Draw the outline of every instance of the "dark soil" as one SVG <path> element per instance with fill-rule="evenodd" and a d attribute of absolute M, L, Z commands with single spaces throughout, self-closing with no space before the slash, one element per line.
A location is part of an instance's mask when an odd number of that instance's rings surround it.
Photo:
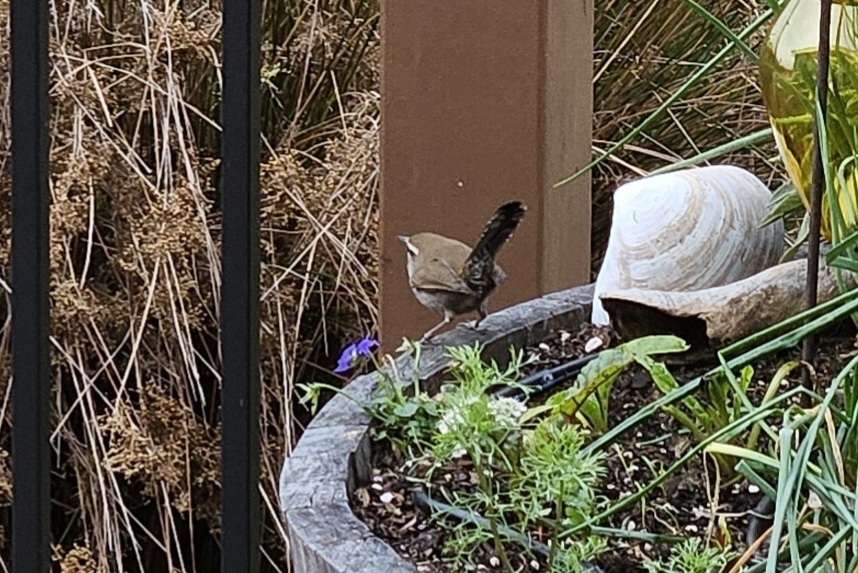
<path fill-rule="evenodd" d="M 730 536 L 720 535 L 719 539 L 727 539 L 738 552 L 744 551 L 749 513 L 760 500 L 761 494 L 739 477 L 727 485 L 712 458 L 699 456 L 642 500 L 611 516 L 601 526 L 631 531 L 682 537 L 703 536 L 709 531 L 718 531 L 719 519 L 726 525 Z M 411 493 L 423 487 L 408 481 L 399 468 L 403 460 L 397 459 L 388 444 L 375 444 L 373 483 L 357 490 L 352 503 L 356 515 L 368 524 L 373 532 L 425 572 L 444 573 L 457 571 L 442 555 L 446 531 L 414 505 Z M 629 495 L 650 483 L 658 472 L 668 468 L 694 445 L 692 438 L 672 417 L 660 412 L 622 436 L 606 454 L 607 473 L 598 491 L 602 498 L 613 501 Z M 611 329 L 584 324 L 578 333 L 555 333 L 528 351 L 538 356 L 536 362 L 527 368 L 526 374 L 552 367 L 582 355 L 586 342 L 597 336 L 604 341 L 603 349 L 618 342 Z M 632 367 L 619 378 L 612 388 L 609 420 L 612 427 L 662 395 L 642 368 Z M 641 564 L 644 557 L 654 558 L 667 555 L 670 545 L 612 536 L 608 541 L 608 549 L 595 560 L 604 572 L 636 573 L 645 571 Z M 855 351 L 855 333 L 845 329 L 822 338 L 816 365 L 816 375 L 828 381 Z M 474 475 L 467 460 L 461 460 L 433 473 L 430 495 L 439 500 L 450 489 L 471 489 L 474 485 Z M 758 403 L 779 366 L 788 360 L 800 358 L 799 349 L 793 349 L 754 364 L 755 374 L 748 393 L 752 402 Z M 674 366 L 669 369 L 680 384 L 707 372 L 714 366 L 710 363 L 694 366 Z M 480 570 L 500 570 L 493 549 L 487 545 L 478 549 L 473 557 Z M 545 571 L 545 562 L 522 554 L 511 556 L 521 571 Z M 784 389 L 800 384 L 800 368 L 783 383 Z M 702 402 L 707 398 L 701 389 L 697 396 Z M 529 532 L 537 539 L 540 532 Z"/>

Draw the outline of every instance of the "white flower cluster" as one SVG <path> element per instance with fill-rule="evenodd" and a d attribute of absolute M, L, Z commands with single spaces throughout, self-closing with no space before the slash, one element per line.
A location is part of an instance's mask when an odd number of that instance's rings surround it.
<path fill-rule="evenodd" d="M 516 427 L 520 418 L 527 409 L 523 403 L 513 398 L 505 397 L 492 397 L 488 404 L 488 408 L 499 425 L 509 429 Z M 457 430 L 465 421 L 465 413 L 477 400 L 477 396 L 472 396 L 461 404 L 455 405 L 445 412 L 438 422 L 438 431 L 443 434 Z"/>
<path fill-rule="evenodd" d="M 513 398 L 505 397 L 494 398 L 489 402 L 488 406 L 496 421 L 502 426 L 508 429 L 512 429 L 518 426 L 519 419 L 523 415 L 527 408 L 523 403 Z"/>
<path fill-rule="evenodd" d="M 438 431 L 442 434 L 446 434 L 458 430 L 465 422 L 464 412 L 468 408 L 476 401 L 477 397 L 473 396 L 461 404 L 456 404 L 446 411 L 437 424 Z M 451 454 L 451 459 L 457 459 L 463 457 L 467 452 L 460 444 L 456 444 Z"/>
<path fill-rule="evenodd" d="M 446 411 L 439 421 L 437 426 L 439 433 L 446 434 L 456 430 L 465 422 L 464 412 L 477 401 L 477 396 L 472 396 L 460 404 L 456 404 Z"/>

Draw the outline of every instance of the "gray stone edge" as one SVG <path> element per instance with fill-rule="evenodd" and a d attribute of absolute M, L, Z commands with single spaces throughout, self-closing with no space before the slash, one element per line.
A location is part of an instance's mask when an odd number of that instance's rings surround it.
<path fill-rule="evenodd" d="M 287 533 L 294 573 L 416 573 L 416 568 L 398 555 L 392 547 L 374 536 L 367 526 L 352 513 L 348 500 L 356 488 L 369 482 L 371 476 L 369 424 L 370 419 L 358 403 L 369 398 L 377 376 L 373 373 L 356 378 L 323 407 L 308 426 L 282 468 L 279 487 L 281 517 Z M 509 360 L 509 345 L 519 348 L 538 342 L 552 331 L 575 328 L 589 318 L 594 289 L 592 284 L 552 293 L 490 314 L 476 331 L 462 324 L 423 345 L 418 378 L 431 393 L 438 389 L 450 360 L 444 351 L 448 347 L 481 342 L 484 346 L 483 358 L 496 360 L 501 366 Z M 409 356 L 401 356 L 395 361 L 401 375 L 407 379 L 414 373 L 414 364 Z"/>

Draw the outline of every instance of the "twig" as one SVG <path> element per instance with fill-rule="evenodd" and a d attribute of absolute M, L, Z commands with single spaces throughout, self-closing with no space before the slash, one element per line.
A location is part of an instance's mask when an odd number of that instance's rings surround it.
<path fill-rule="evenodd" d="M 809 231 L 807 263 L 805 307 L 810 308 L 817 304 L 822 194 L 824 182 L 823 160 L 821 150 L 821 125 L 827 121 L 827 100 L 829 69 L 830 41 L 831 0 L 820 0 L 821 11 L 820 15 L 816 96 L 820 111 L 819 115 L 815 114 L 813 134 L 814 140 L 813 162 L 811 186 Z M 809 364 L 815 364 L 818 342 L 817 334 L 804 339 L 802 351 L 802 359 Z M 811 380 L 808 369 L 804 369 L 803 384 L 806 388 L 811 389 Z"/>

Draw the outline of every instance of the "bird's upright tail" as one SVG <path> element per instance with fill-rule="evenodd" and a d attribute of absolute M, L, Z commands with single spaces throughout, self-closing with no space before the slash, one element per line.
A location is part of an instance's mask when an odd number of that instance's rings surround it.
<path fill-rule="evenodd" d="M 467 281 L 476 291 L 491 290 L 495 285 L 489 284 L 494 266 L 494 259 L 499 250 L 511 237 L 526 213 L 526 207 L 521 201 L 512 201 L 504 204 L 499 207 L 486 225 L 481 236 L 472 250 L 465 264 L 464 272 Z"/>
<path fill-rule="evenodd" d="M 504 204 L 499 207 L 486 225 L 482 234 L 473 249 L 470 258 L 476 257 L 493 259 L 500 249 L 513 234 L 526 213 L 526 206 L 521 201 L 513 201 Z"/>

